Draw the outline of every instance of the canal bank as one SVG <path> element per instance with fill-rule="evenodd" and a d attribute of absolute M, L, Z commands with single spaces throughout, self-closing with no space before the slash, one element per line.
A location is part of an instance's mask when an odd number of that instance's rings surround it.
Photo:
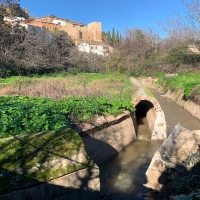
<path fill-rule="evenodd" d="M 96 155 L 90 145 L 84 148 L 89 148 L 91 153 L 97 158 L 99 153 L 101 154 L 99 162 L 100 176 L 98 169 L 95 173 L 95 178 L 92 172 L 84 173 L 71 174 L 66 177 L 62 177 L 57 180 L 53 180 L 46 184 L 51 189 L 45 189 L 42 191 L 39 189 L 29 188 L 29 193 L 27 193 L 29 198 L 33 194 L 32 199 L 39 195 L 42 199 L 50 199 L 54 198 L 61 199 L 65 198 L 72 199 L 99 199 L 97 198 L 106 199 L 138 199 L 136 200 L 150 199 L 154 199 L 154 192 L 142 185 L 146 183 L 145 173 L 149 165 L 154 153 L 159 147 L 162 141 L 151 141 L 151 125 L 149 126 L 147 118 L 148 118 L 148 111 L 153 109 L 146 104 L 147 99 L 140 98 L 142 96 L 137 96 L 140 102 L 145 101 L 138 110 L 142 108 L 143 106 L 147 108 L 141 118 L 137 117 L 137 132 L 133 131 L 133 123 L 131 120 L 130 116 L 127 117 L 128 123 L 132 127 L 129 131 L 130 139 L 123 147 L 123 140 L 119 140 L 126 137 L 125 130 L 128 127 L 126 123 L 122 126 L 117 121 L 109 123 L 106 119 L 107 126 L 103 126 L 106 124 L 102 124 L 101 128 L 97 131 L 98 127 L 95 123 L 93 132 L 84 133 L 82 137 L 94 137 L 93 141 L 98 142 L 94 144 L 104 143 L 110 140 L 109 145 L 113 145 L 112 150 L 114 149 L 113 154 L 109 154 L 106 149 L 102 146 L 95 145 Z M 177 118 L 181 124 L 185 124 L 188 120 L 188 118 L 179 120 L 179 118 L 174 115 L 177 107 L 171 108 L 172 101 L 165 110 L 169 112 L 169 117 L 166 118 L 167 124 L 169 128 L 173 129 L 173 124 L 169 124 L 171 117 Z M 183 109 L 176 112 L 181 116 L 186 116 L 182 111 Z M 117 139 L 115 135 L 120 130 L 121 137 Z M 71 179 L 73 184 L 69 185 L 67 184 L 68 180 L 67 177 Z M 62 190 L 60 194 L 56 193 L 60 191 L 55 188 L 61 188 Z M 15 197 L 19 194 L 18 191 L 14 192 Z M 97 187 L 93 188 L 94 179 Z M 99 132 L 106 128 L 108 131 Z M 117 149 L 118 141 L 119 143 L 119 149 Z M 68 193 L 74 194 L 71 197 Z M 166 105 L 166 101 L 161 106 Z M 176 123 L 173 118 L 171 121 Z M 85 145 L 89 144 L 86 140 Z M 35 196 L 34 191 L 38 194 Z M 135 136 L 135 132 L 137 136 L 137 140 Z M 56 190 L 52 190 L 53 186 Z M 22 195 L 25 191 L 21 191 Z M 112 133 L 109 136 L 111 129 Z M 76 177 L 77 175 L 77 179 L 72 179 Z M 113 148 L 115 144 L 116 148 Z M 154 117 L 154 115 L 149 115 Z M 191 115 L 187 117 L 192 117 Z M 86 177 L 89 179 L 84 179 Z"/>

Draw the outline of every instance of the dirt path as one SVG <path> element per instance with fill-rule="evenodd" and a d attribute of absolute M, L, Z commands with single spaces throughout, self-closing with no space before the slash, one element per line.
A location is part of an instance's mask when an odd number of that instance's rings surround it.
<path fill-rule="evenodd" d="M 133 84 L 135 89 L 136 89 L 134 96 L 133 94 L 133 99 L 136 97 L 144 95 L 146 95 L 146 92 L 145 91 L 140 84 L 135 78 L 131 77 L 130 79 L 132 83 Z"/>

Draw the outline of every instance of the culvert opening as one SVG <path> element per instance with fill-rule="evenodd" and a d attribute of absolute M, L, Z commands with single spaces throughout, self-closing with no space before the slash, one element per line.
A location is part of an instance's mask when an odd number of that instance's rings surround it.
<path fill-rule="evenodd" d="M 145 100 L 141 100 L 135 107 L 136 109 L 136 113 L 135 111 L 136 117 L 137 126 L 136 131 L 138 141 L 139 140 L 150 140 L 151 138 L 151 130 L 153 125 L 152 121 L 153 122 L 155 118 L 155 115 L 153 107 L 154 107 L 152 103 L 149 101 Z"/>

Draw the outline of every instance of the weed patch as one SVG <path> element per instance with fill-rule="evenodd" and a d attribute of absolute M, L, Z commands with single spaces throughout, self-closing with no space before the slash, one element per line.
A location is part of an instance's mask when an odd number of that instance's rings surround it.
<path fill-rule="evenodd" d="M 125 110 L 133 111 L 135 109 L 129 100 L 127 100 L 118 98 L 110 100 L 105 97 L 88 97 L 84 98 L 78 97 L 70 97 L 63 99 L 59 100 L 55 100 L 47 98 L 27 97 L 22 96 L 16 97 L 0 96 L 0 138 L 5 137 L 12 135 L 30 133 L 51 130 L 59 130 L 64 127 L 71 127 L 71 124 L 77 121 L 81 121 L 93 118 L 93 117 L 101 115 L 111 114 L 116 116 Z"/>
<path fill-rule="evenodd" d="M 164 84 L 165 89 L 183 89 L 184 93 L 184 97 L 186 100 L 190 98 L 191 98 L 191 93 L 193 89 L 199 85 L 200 85 L 200 73 L 194 73 L 192 74 L 180 74 L 177 76 L 172 77 L 168 77 L 163 79 L 163 77 L 159 77 L 159 82 L 163 84 Z"/>

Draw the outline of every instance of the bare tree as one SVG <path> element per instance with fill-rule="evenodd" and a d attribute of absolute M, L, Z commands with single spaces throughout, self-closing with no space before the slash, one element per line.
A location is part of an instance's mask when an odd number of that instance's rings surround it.
<path fill-rule="evenodd" d="M 180 1 L 188 10 L 189 11 L 187 16 L 186 18 L 187 22 L 191 27 L 194 32 L 195 30 L 195 32 L 198 36 L 198 37 L 200 36 L 199 32 L 200 28 L 200 1 L 198 0 L 192 0 L 189 2 L 186 0 L 180 0 Z"/>
<path fill-rule="evenodd" d="M 181 17 L 174 18 L 170 17 L 168 17 L 168 19 L 163 23 L 158 23 L 159 26 L 163 32 L 165 36 L 161 41 L 159 45 L 160 49 L 165 51 L 166 50 L 177 46 L 186 45 L 193 43 L 195 37 L 195 33 L 191 28 L 187 22 L 186 23 L 185 18 Z"/>
<path fill-rule="evenodd" d="M 66 69 L 69 65 L 69 59 L 71 52 L 75 47 L 74 43 L 68 35 L 64 32 L 57 31 L 55 32 L 50 32 L 47 30 L 43 30 L 39 33 L 32 31 L 28 31 L 20 26 L 16 26 L 12 28 L 12 32 L 8 32 L 2 43 L 2 57 L 4 61 L 6 61 L 7 65 L 13 69 L 14 69 L 20 74 L 22 70 L 33 70 L 38 71 L 42 69 L 59 68 L 64 68 Z M 6 66 L 0 66 L 4 68 Z"/>

